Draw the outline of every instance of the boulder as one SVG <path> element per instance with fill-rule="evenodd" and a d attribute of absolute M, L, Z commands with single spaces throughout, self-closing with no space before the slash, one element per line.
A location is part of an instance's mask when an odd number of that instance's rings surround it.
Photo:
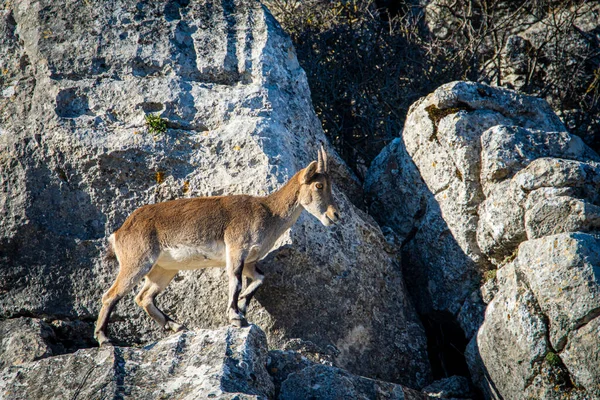
<path fill-rule="evenodd" d="M 598 335 L 594 335 L 600 313 L 597 232 L 600 228 L 600 163 L 600 157 L 577 137 L 570 135 L 544 101 L 506 90 L 469 82 L 455 82 L 441 87 L 412 106 L 403 133 L 404 151 L 398 142 L 387 147 L 374 164 L 366 190 L 376 199 L 371 208 L 379 222 L 399 232 L 412 232 L 404 238 L 402 262 L 406 276 L 414 281 L 411 292 L 423 315 L 447 310 L 452 313 L 470 340 L 465 353 L 473 381 L 483 390 L 486 398 L 598 398 L 596 356 L 591 349 L 599 345 Z M 404 195 L 425 198 L 427 207 L 418 213 L 415 205 L 400 206 Z M 411 158 L 424 184 L 419 184 L 411 168 L 397 169 L 406 172 L 391 174 L 394 165 L 410 165 Z M 396 198 L 390 191 L 402 186 L 406 192 Z"/>
<path fill-rule="evenodd" d="M 567 343 L 560 355 L 561 360 L 569 371 L 574 384 L 580 387 L 585 387 L 593 396 L 600 397 L 600 355 L 598 351 L 598 339 L 600 336 L 600 317 L 596 316 L 595 318 L 583 324 L 569 333 Z"/>
<path fill-rule="evenodd" d="M 101 260 L 106 237 L 120 226 L 128 215 L 141 205 L 182 197 L 243 193 L 262 196 L 276 189 L 316 157 L 318 145 L 324 141 L 331 159 L 335 195 L 343 215 L 343 223 L 329 230 L 307 214 L 281 239 L 272 253 L 261 263 L 267 279 L 249 312 L 249 320 L 264 328 L 272 346 L 281 348 L 288 340 L 301 339 L 336 348 L 335 363 L 356 373 L 421 387 L 428 382 L 429 370 L 423 329 L 406 292 L 397 259 L 387 254 L 384 236 L 371 218 L 350 203 L 361 192 L 352 174 L 327 143 L 312 106 L 305 74 L 298 64 L 291 41 L 264 7 L 252 0 L 186 2 L 74 1 L 11 1 L 0 14 L 0 62 L 3 66 L 0 114 L 0 319 L 29 315 L 94 324 L 102 295 L 116 277 L 116 266 Z M 189 328 L 214 328 L 225 325 L 226 279 L 222 269 L 182 272 L 159 299 L 160 307 Z M 133 301 L 133 292 L 117 306 L 108 332 L 119 344 L 148 343 L 165 335 Z M 144 122 L 149 114 L 161 117 L 166 129 Z"/>
<path fill-rule="evenodd" d="M 580 399 L 595 398 L 600 394 L 597 383 L 598 371 L 594 362 L 597 356 L 591 349 L 598 346 L 598 336 L 594 334 L 600 312 L 593 293 L 600 288 L 600 280 L 591 271 L 597 268 L 593 253 L 600 242 L 589 235 L 572 232 L 523 242 L 515 259 L 498 270 L 497 276 L 499 291 L 487 307 L 484 323 L 468 345 L 466 355 L 474 382 L 482 389 L 487 398 L 509 398 Z M 582 250 L 585 245 L 591 246 L 590 250 Z M 563 335 L 568 331 L 568 341 Z"/>
<path fill-rule="evenodd" d="M 508 90 L 470 82 L 454 82 L 442 86 L 428 96 L 411 105 L 402 134 L 403 147 L 398 140 L 389 145 L 372 164 L 365 188 L 367 193 L 377 201 L 371 210 L 380 223 L 400 232 L 412 232 L 404 246 L 403 262 L 407 279 L 414 283 L 412 294 L 420 312 L 445 311 L 458 314 L 466 298 L 478 287 L 480 273 L 492 267 L 489 260 L 478 244 L 477 231 L 479 221 L 478 208 L 487 195 L 479 177 L 484 169 L 489 174 L 498 174 L 495 160 L 482 165 L 482 137 L 489 128 L 500 125 L 555 132 L 565 132 L 564 126 L 544 101 Z M 496 146 L 500 150 L 504 148 L 501 140 Z"/>
<path fill-rule="evenodd" d="M 480 248 L 494 263 L 499 264 L 513 253 L 520 242 L 557 233 L 592 229 L 598 226 L 597 206 L 591 203 L 598 201 L 599 156 L 586 146 L 581 139 L 564 132 L 545 132 L 514 127 L 497 126 L 489 129 L 482 136 L 481 182 L 486 197 L 479 207 L 478 216 L 477 240 Z"/>
<path fill-rule="evenodd" d="M 567 335 L 600 315 L 600 241 L 597 236 L 578 232 L 549 236 L 524 242 L 520 246 L 515 263 L 535 297 L 542 312 L 547 318 L 550 342 L 556 351 L 562 351 L 567 341 Z"/>
<path fill-rule="evenodd" d="M 519 277 L 512 263 L 499 270 L 497 276 L 498 284 L 502 289 L 488 305 L 485 315 L 485 321 L 468 347 L 467 356 L 470 365 L 482 365 L 476 361 L 477 356 L 481 357 L 483 366 L 480 371 L 472 367 L 472 377 L 484 390 L 490 399 L 496 394 L 509 399 L 524 397 L 523 393 L 533 379 L 543 369 L 544 357 L 549 350 L 546 334 L 546 326 L 543 315 L 538 311 L 535 297 Z"/>
<path fill-rule="evenodd" d="M 273 383 L 265 367 L 267 359 L 267 346 L 265 333 L 255 326 L 241 329 L 227 328 L 192 331 L 177 334 L 142 348 L 124 347 L 109 347 L 79 350 L 75 353 L 57 356 L 4 369 L 0 374 L 0 393 L 3 399 L 34 399 L 79 398 L 92 399 L 115 398 L 150 399 L 164 398 L 179 399 L 215 398 L 220 399 L 268 399 L 273 395 Z"/>

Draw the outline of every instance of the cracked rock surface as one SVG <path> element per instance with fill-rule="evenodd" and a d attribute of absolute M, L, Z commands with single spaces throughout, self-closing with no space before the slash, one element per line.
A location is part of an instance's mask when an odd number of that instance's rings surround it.
<path fill-rule="evenodd" d="M 0 396 L 6 400 L 26 399 L 47 400 L 60 398 L 97 400 L 108 398 L 152 399 L 300 399 L 369 399 L 384 398 L 392 400 L 429 400 L 427 395 L 401 385 L 365 378 L 335 367 L 310 360 L 297 351 L 268 350 L 266 334 L 255 325 L 241 329 L 229 327 L 212 330 L 201 330 L 182 332 L 143 347 L 107 347 L 80 350 L 76 352 L 9 366 L 0 371 Z"/>
<path fill-rule="evenodd" d="M 0 392 L 4 399 L 55 399 L 59 398 L 82 399 L 124 398 L 143 399 L 171 398 L 176 399 L 266 399 L 272 396 L 274 387 L 272 380 L 266 370 L 267 350 L 266 336 L 257 326 L 251 326 L 243 329 L 225 328 L 214 330 L 202 330 L 179 333 L 143 348 L 121 347 L 108 347 L 80 350 L 75 353 L 57 356 L 4 369 L 0 375 Z"/>
<path fill-rule="evenodd" d="M 99 310 L 101 297 L 116 275 L 116 266 L 101 260 L 106 237 L 120 226 L 128 215 L 141 205 L 183 197 L 232 194 L 267 195 L 315 158 L 320 141 L 327 142 L 313 109 L 304 71 L 300 68 L 291 41 L 264 7 L 252 0 L 200 1 L 32 1 L 7 2 L 0 14 L 0 182 L 0 318 L 39 317 L 50 320 L 79 321 L 91 328 Z M 264 329 L 272 347 L 281 347 L 294 338 L 336 348 L 335 363 L 351 372 L 421 387 L 428 383 L 430 374 L 423 329 L 406 292 L 398 263 L 385 250 L 387 245 L 377 224 L 349 201 L 362 191 L 341 159 L 328 147 L 343 223 L 329 230 L 312 217 L 304 214 L 261 265 L 267 279 L 249 312 L 249 320 Z M 215 328 L 226 324 L 226 274 L 220 269 L 181 272 L 157 301 L 168 315 L 192 329 Z M 146 343 L 164 337 L 165 333 L 133 302 L 134 292 L 118 303 L 108 333 L 119 344 Z M 165 133 L 151 133 L 144 123 L 147 114 L 159 115 L 167 125 Z"/>
<path fill-rule="evenodd" d="M 599 212 L 600 158 L 577 137 L 569 134 L 545 101 L 507 90 L 469 82 L 454 82 L 441 87 L 412 106 L 403 131 L 403 138 L 386 147 L 372 166 L 366 189 L 374 199 L 370 207 L 381 224 L 386 224 L 402 238 L 403 265 L 406 276 L 417 283 L 411 291 L 422 314 L 443 310 L 453 313 L 470 341 L 465 353 L 473 381 L 480 387 L 486 398 L 506 398 L 584 399 L 600 397 L 598 352 L 590 349 L 599 347 L 598 322 L 600 314 Z"/>

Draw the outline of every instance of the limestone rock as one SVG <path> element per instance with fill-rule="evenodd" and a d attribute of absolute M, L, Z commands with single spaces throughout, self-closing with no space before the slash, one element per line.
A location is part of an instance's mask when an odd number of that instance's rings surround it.
<path fill-rule="evenodd" d="M 528 385 L 540 370 L 545 356 L 548 351 L 548 345 L 543 315 L 537 311 L 534 296 L 517 274 L 514 265 L 509 264 L 498 271 L 499 285 L 503 288 L 488 305 L 484 323 L 468 348 L 467 358 L 471 365 L 482 365 L 474 361 L 481 356 L 484 372 L 472 369 L 473 379 L 483 387 L 488 398 L 499 395 L 505 398 L 514 399 L 522 397 Z"/>
<path fill-rule="evenodd" d="M 535 241 L 526 241 L 520 246 L 519 255 L 515 260 L 498 270 L 499 291 L 487 307 L 484 323 L 468 345 L 466 354 L 473 379 L 483 390 L 486 398 L 507 398 L 582 399 L 593 398 L 598 395 L 598 386 L 589 378 L 598 374 L 593 362 L 594 355 L 584 356 L 581 350 L 597 346 L 597 336 L 591 335 L 585 336 L 571 348 L 577 348 L 578 356 L 586 358 L 583 362 L 574 360 L 573 354 L 565 350 L 561 352 L 553 345 L 552 340 L 560 329 L 557 324 L 565 325 L 566 313 L 562 315 L 563 320 L 557 321 L 557 311 L 547 311 L 558 302 L 564 307 L 572 307 L 583 309 L 590 303 L 583 298 L 584 306 L 579 306 L 561 293 L 556 284 L 542 286 L 539 277 L 534 285 L 530 274 L 523 270 L 531 258 L 527 255 L 528 249 L 539 256 L 548 253 L 532 250 L 544 243 L 535 243 L 544 240 L 556 243 L 569 242 L 565 234 Z M 537 274 L 551 273 L 552 269 L 543 261 L 537 265 Z M 577 276 L 580 269 L 585 270 L 585 265 L 578 267 L 576 262 L 568 266 L 561 266 L 566 270 L 573 269 L 572 276 Z M 587 290 L 575 282 L 573 294 Z M 554 294 L 555 300 L 548 300 L 550 293 Z M 589 236 L 581 234 L 573 234 L 572 243 L 578 235 Z M 538 292 L 542 288 L 546 293 L 540 296 Z M 573 330 L 573 336 L 577 337 L 579 330 Z M 591 318 L 598 313 L 587 314 Z M 549 324 L 545 323 L 549 314 Z M 589 280 L 588 285 L 595 286 Z M 592 322 L 589 328 L 594 329 Z M 580 330 L 586 331 L 586 326 Z"/>
<path fill-rule="evenodd" d="M 514 252 L 519 243 L 525 240 L 558 233 L 582 230 L 586 231 L 598 226 L 597 207 L 593 203 L 598 201 L 599 157 L 578 138 L 565 132 L 544 132 L 514 127 L 497 126 L 486 131 L 482 137 L 482 164 L 481 181 L 486 197 L 479 207 L 478 216 L 477 241 L 483 252 L 495 263 L 500 263 Z"/>
<path fill-rule="evenodd" d="M 372 209 L 380 222 L 399 232 L 412 232 L 404 238 L 402 262 L 407 278 L 416 283 L 411 289 L 421 313 L 449 310 L 460 324 L 467 338 L 471 337 L 466 354 L 473 381 L 483 390 L 486 398 L 597 398 L 595 355 L 584 355 L 582 350 L 599 346 L 598 337 L 593 334 L 600 311 L 596 231 L 600 230 L 600 158 L 578 138 L 569 134 L 545 102 L 510 91 L 467 82 L 457 82 L 443 86 L 411 107 L 403 133 L 406 154 L 396 143 L 387 147 L 373 166 L 367 191 L 379 201 Z M 389 165 L 410 165 L 410 156 L 425 184 L 406 185 L 408 173 L 392 174 Z M 414 206 L 399 207 L 404 196 L 426 199 L 427 208 L 419 214 Z M 399 187 L 413 191 L 396 197 L 389 193 Z M 497 278 L 482 271 L 497 266 Z M 479 278 L 490 275 L 488 282 L 479 288 Z"/>
<path fill-rule="evenodd" d="M 50 326 L 42 320 L 23 317 L 2 321 L 0 321 L 0 370 L 12 365 L 17 365 L 49 356 L 55 354 L 56 348 L 53 344 L 56 344 L 54 332 Z"/>
<path fill-rule="evenodd" d="M 161 1 L 134 3 L 125 0 L 52 2 L 51 0 L 8 2 L 0 15 L 0 62 L 6 70 L 1 82 L 0 121 L 0 319 L 21 315 L 44 315 L 48 318 L 93 321 L 99 309 L 101 296 L 116 276 L 115 266 L 101 261 L 105 239 L 140 205 L 183 197 L 241 193 L 263 195 L 273 191 L 312 160 L 321 141 L 326 140 L 312 106 L 305 74 L 298 64 L 291 42 L 267 10 L 252 0 L 186 2 Z M 344 163 L 328 146 L 343 224 L 328 230 L 312 217 L 303 216 L 261 265 L 267 279 L 250 311 L 249 320 L 264 328 L 274 348 L 295 337 L 339 349 L 336 364 L 356 373 L 375 376 L 419 387 L 427 383 L 429 370 L 423 330 L 406 293 L 398 262 L 385 252 L 386 244 L 379 228 L 347 199 L 360 190 Z M 189 328 L 214 328 L 225 324 L 226 280 L 222 269 L 181 273 L 158 300 L 161 308 Z M 134 292 L 121 300 L 108 331 L 118 343 L 145 343 L 165 336 L 133 301 Z M 148 113 L 160 116 L 168 126 L 165 133 L 151 133 L 143 120 Z"/>
<path fill-rule="evenodd" d="M 567 344 L 561 354 L 561 358 L 570 372 L 575 384 L 585 388 L 594 396 L 600 396 L 600 354 L 598 351 L 598 337 L 600 337 L 600 319 L 598 316 L 570 333 L 568 339 Z"/>
<path fill-rule="evenodd" d="M 560 351 L 565 347 L 568 333 L 583 325 L 600 314 L 600 240 L 594 236 L 582 233 L 570 233 L 543 237 L 539 239 L 527 241 L 521 244 L 515 263 L 527 282 L 529 287 L 534 294 L 541 310 L 548 317 L 549 331 L 549 339 L 554 349 Z"/>
<path fill-rule="evenodd" d="M 403 242 L 415 233 L 415 229 L 426 208 L 427 197 L 425 186 L 415 165 L 408 155 L 401 138 L 397 138 L 387 145 L 373 162 L 365 181 L 365 191 L 369 196 L 369 211 L 388 227 L 393 227 L 395 232 L 399 237 L 399 241 Z M 388 212 L 392 204 L 395 212 Z"/>
<path fill-rule="evenodd" d="M 408 279 L 415 283 L 416 304 L 422 314 L 439 309 L 457 314 L 468 296 L 479 286 L 479 272 L 490 268 L 490 261 L 482 252 L 476 235 L 479 221 L 478 209 L 487 194 L 481 183 L 481 173 L 498 174 L 493 168 L 500 168 L 495 160 L 482 166 L 482 137 L 488 129 L 498 125 L 519 127 L 543 131 L 564 132 L 566 128 L 543 100 L 520 95 L 512 91 L 470 82 L 454 82 L 442 86 L 428 96 L 414 103 L 409 112 L 402 135 L 406 151 L 396 143 L 389 145 L 374 162 L 369 172 L 367 192 L 380 202 L 372 211 L 380 223 L 402 232 L 413 232 L 405 245 L 403 262 Z M 394 165 L 410 166 L 413 161 L 418 170 L 417 174 L 407 168 L 394 168 Z M 401 186 L 405 192 L 395 196 Z M 511 196 L 507 196 L 506 202 L 515 201 Z M 577 141 L 565 135 L 565 140 Z M 501 141 L 495 147 L 502 149 Z M 402 173 L 392 174 L 396 169 Z M 410 198 L 423 200 L 404 200 Z"/>
<path fill-rule="evenodd" d="M 81 398 L 90 399 L 117 398 L 154 399 L 158 398 L 187 399 L 214 398 L 219 399 L 266 399 L 273 395 L 273 383 L 265 368 L 267 357 L 267 346 L 265 334 L 255 326 L 243 329 L 223 328 L 214 331 L 202 330 L 180 333 L 143 348 L 109 347 L 79 350 L 75 353 L 58 356 L 5 369 L 0 375 L 0 393 L 3 399 L 34 399 Z"/>
<path fill-rule="evenodd" d="M 381 398 L 397 400 L 425 400 L 431 397 L 417 391 L 398 385 L 366 378 L 350 374 L 346 371 L 333 367 L 322 365 L 314 365 L 289 375 L 282 385 L 279 400 L 297 400 L 314 398 L 326 400 L 343 399 L 374 399 Z"/>

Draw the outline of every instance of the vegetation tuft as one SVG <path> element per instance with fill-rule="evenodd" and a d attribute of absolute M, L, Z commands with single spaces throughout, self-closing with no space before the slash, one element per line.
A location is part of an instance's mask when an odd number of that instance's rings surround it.
<path fill-rule="evenodd" d="M 556 367 L 560 367 L 562 364 L 560 357 L 555 353 L 551 351 L 546 354 L 545 359 L 548 363 L 551 366 Z"/>
<path fill-rule="evenodd" d="M 154 114 L 149 114 L 145 116 L 145 121 L 149 132 L 154 135 L 162 134 L 166 132 L 167 128 L 166 121 L 159 116 Z"/>
<path fill-rule="evenodd" d="M 487 282 L 496 278 L 497 274 L 497 270 L 495 269 L 491 270 L 489 270 L 485 272 L 483 278 L 484 278 L 484 282 Z"/>

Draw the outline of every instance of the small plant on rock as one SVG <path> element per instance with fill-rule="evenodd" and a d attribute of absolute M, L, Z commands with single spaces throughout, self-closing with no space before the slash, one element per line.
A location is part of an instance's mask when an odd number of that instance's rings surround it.
<path fill-rule="evenodd" d="M 149 114 L 145 116 L 146 125 L 149 132 L 155 135 L 166 133 L 167 127 L 166 121 L 159 116 L 154 114 Z"/>
<path fill-rule="evenodd" d="M 545 359 L 548 363 L 549 365 L 554 367 L 558 367 L 561 365 L 561 361 L 559 357 L 556 353 L 552 352 L 548 352 L 545 357 Z"/>
<path fill-rule="evenodd" d="M 484 273 L 484 282 L 487 282 L 496 278 L 497 272 L 497 270 L 495 269 L 493 270 L 489 270 Z"/>

